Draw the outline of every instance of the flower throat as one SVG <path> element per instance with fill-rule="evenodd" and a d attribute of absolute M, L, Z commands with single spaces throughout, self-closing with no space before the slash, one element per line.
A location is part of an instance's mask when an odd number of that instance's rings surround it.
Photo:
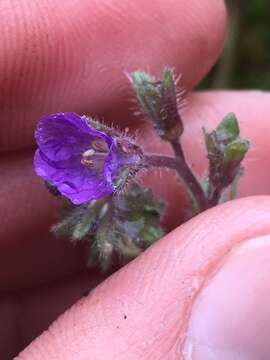
<path fill-rule="evenodd" d="M 91 144 L 89 149 L 88 149 L 82 153 L 81 164 L 85 166 L 92 167 L 94 167 L 97 162 L 100 166 L 98 167 L 103 166 L 104 162 L 105 159 L 108 154 L 108 147 L 107 143 L 101 140 L 100 141 L 96 140 Z"/>

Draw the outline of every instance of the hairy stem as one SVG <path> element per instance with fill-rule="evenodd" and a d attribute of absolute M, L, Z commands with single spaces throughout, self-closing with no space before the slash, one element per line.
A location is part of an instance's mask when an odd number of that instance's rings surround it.
<path fill-rule="evenodd" d="M 183 175 L 178 171 L 179 175 L 183 178 L 189 190 L 195 209 L 197 209 L 197 212 L 200 212 L 204 210 L 209 207 L 206 195 L 201 185 L 193 173 L 188 164 L 185 158 L 184 152 L 180 143 L 178 139 L 174 141 L 171 141 L 171 145 L 173 149 L 176 159 L 181 163 L 181 167 Z"/>
<path fill-rule="evenodd" d="M 182 150 L 181 147 L 176 149 L 178 152 L 175 158 L 173 157 L 157 155 L 147 155 L 145 158 L 145 165 L 151 167 L 165 167 L 170 168 L 175 170 L 186 185 L 191 197 L 196 208 L 196 212 L 202 211 L 209 207 L 207 199 L 205 194 L 200 184 L 185 161 L 183 152 L 178 150 Z"/>
<path fill-rule="evenodd" d="M 171 141 L 171 145 L 175 154 L 176 158 L 180 158 L 185 162 L 186 162 L 183 150 L 181 145 L 179 141 Z"/>
<path fill-rule="evenodd" d="M 209 206 L 210 207 L 216 206 L 219 202 L 221 195 L 223 189 L 221 189 L 217 187 L 216 188 L 215 187 L 211 193 L 208 198 Z"/>
<path fill-rule="evenodd" d="M 159 155 L 153 154 L 149 154 L 144 157 L 144 165 L 148 167 L 164 167 L 172 169 L 177 171 L 178 163 L 177 159 L 174 158 L 174 157 Z"/>

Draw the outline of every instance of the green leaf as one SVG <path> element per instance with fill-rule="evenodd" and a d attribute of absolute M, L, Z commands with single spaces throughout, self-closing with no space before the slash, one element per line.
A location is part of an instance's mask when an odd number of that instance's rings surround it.
<path fill-rule="evenodd" d="M 164 233 L 160 225 L 160 220 L 164 210 L 164 203 L 155 198 L 151 190 L 134 184 L 129 190 L 127 194 L 118 197 L 115 202 L 115 206 L 119 218 L 124 220 L 119 222 L 118 230 L 127 238 L 134 243 L 138 245 L 143 249 L 150 245 L 161 237 Z"/>
<path fill-rule="evenodd" d="M 60 221 L 51 228 L 55 235 L 68 238 L 73 242 L 77 242 L 81 240 L 87 240 L 89 244 L 89 251 L 87 262 L 87 267 L 98 267 L 105 272 L 124 264 L 136 257 L 146 248 L 165 234 L 160 225 L 161 216 L 164 209 L 164 204 L 159 200 L 155 198 L 151 190 L 137 185 L 133 185 L 128 188 L 126 192 L 117 196 L 105 198 L 97 201 L 93 201 L 76 206 L 71 203 L 66 201 L 60 213 Z"/>
<path fill-rule="evenodd" d="M 51 231 L 58 237 L 64 237 L 68 238 L 73 242 L 75 242 L 83 239 L 90 234 L 91 231 L 94 227 L 97 221 L 101 205 L 102 205 L 103 201 L 91 201 L 93 202 L 83 204 L 78 206 L 74 205 L 70 202 L 66 202 L 62 208 L 59 214 L 60 219 L 58 223 L 52 226 Z"/>

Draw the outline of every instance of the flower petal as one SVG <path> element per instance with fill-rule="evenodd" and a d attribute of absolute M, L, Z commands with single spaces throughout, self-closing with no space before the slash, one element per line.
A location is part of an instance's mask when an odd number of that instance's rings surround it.
<path fill-rule="evenodd" d="M 91 146 L 91 143 L 95 137 L 102 138 L 110 147 L 111 141 L 111 137 L 91 127 L 86 121 L 86 117 L 73 113 L 59 113 L 45 116 L 39 121 L 35 134 L 37 143 L 42 152 L 50 159 L 56 161 L 68 159 L 74 156 L 82 153 Z"/>
<path fill-rule="evenodd" d="M 87 201 L 100 198 L 108 195 L 113 192 L 113 186 L 105 180 L 103 172 L 97 172 L 90 168 L 81 165 L 80 161 L 80 157 L 75 157 L 70 161 L 68 163 L 68 167 L 59 166 L 59 162 L 53 162 L 47 159 L 45 155 L 38 149 L 35 154 L 34 164 L 37 174 L 57 187 L 60 192 L 71 200 L 75 204 L 80 204 Z"/>

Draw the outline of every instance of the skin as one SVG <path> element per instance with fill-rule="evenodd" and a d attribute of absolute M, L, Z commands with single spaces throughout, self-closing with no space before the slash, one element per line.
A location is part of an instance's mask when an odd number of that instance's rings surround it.
<path fill-rule="evenodd" d="M 32 163 L 34 144 L 33 133 L 36 121 L 42 114 L 63 111 L 97 114 L 123 126 L 129 126 L 144 136 L 138 137 L 148 150 L 167 153 L 169 149 L 156 138 L 148 124 L 133 117 L 129 112 L 131 93 L 122 70 L 149 69 L 157 75 L 164 64 L 174 66 L 176 73 L 182 73 L 181 85 L 189 91 L 200 81 L 217 59 L 222 48 L 226 27 L 226 12 L 222 0 L 161 1 L 123 0 L 89 0 L 57 2 L 50 0 L 4 0 L 0 4 L 2 30 L 0 58 L 1 149 L 0 228 L 0 319 L 0 353 L 3 360 L 14 358 L 22 360 L 147 359 L 269 359 L 265 336 L 268 331 L 267 293 L 269 274 L 269 247 L 252 252 L 250 263 L 255 271 L 247 271 L 247 264 L 230 259 L 236 247 L 252 238 L 270 233 L 270 203 L 269 192 L 270 174 L 268 170 L 270 98 L 269 94 L 260 92 L 214 92 L 194 93 L 188 96 L 188 105 L 183 113 L 186 128 L 183 138 L 183 145 L 196 174 L 203 174 L 207 168 L 201 133 L 202 124 L 211 130 L 229 110 L 237 113 L 244 136 L 250 139 L 252 146 L 245 163 L 246 173 L 240 182 L 239 199 L 212 209 L 178 227 L 185 213 L 186 194 L 177 182 L 173 173 L 162 172 L 162 183 L 158 174 L 146 174 L 144 181 L 169 203 L 165 224 L 172 231 L 137 259 L 106 280 L 102 276 L 83 271 L 83 250 L 52 238 L 48 231 L 55 218 L 56 202 L 43 187 L 41 181 L 33 174 Z M 235 294 L 247 284 L 257 285 L 253 294 L 240 295 L 232 302 L 227 294 Z M 259 333 L 254 327 L 261 318 L 266 319 Z M 189 342 L 197 344 L 192 355 L 188 355 Z M 243 334 L 247 328 L 251 329 L 246 339 Z M 259 306 L 249 307 L 248 299 Z M 241 357 L 245 348 L 249 357 Z M 88 296 L 82 295 L 95 288 Z M 257 279 L 254 274 L 263 274 Z M 220 311 L 213 310 L 220 305 Z"/>

